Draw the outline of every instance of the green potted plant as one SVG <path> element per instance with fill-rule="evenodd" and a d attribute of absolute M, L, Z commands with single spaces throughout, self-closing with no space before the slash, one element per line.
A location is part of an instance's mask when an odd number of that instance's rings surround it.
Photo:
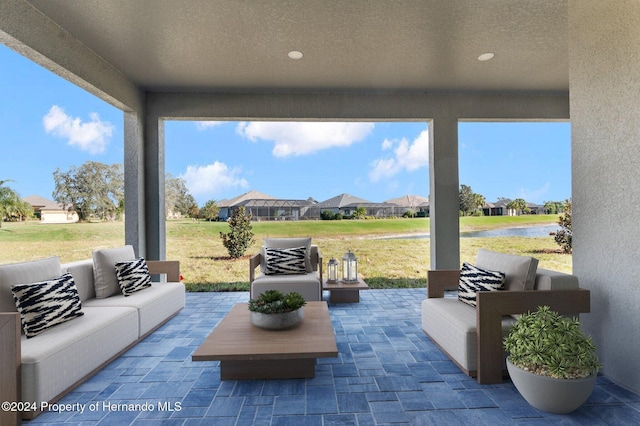
<path fill-rule="evenodd" d="M 598 362 L 595 345 L 590 337 L 586 336 L 580 327 L 579 320 L 562 316 L 547 306 L 540 306 L 537 311 L 524 314 L 517 320 L 504 341 L 504 347 L 508 354 L 507 367 L 510 376 L 515 386 L 524 398 L 534 407 L 551 413 L 565 414 L 575 410 L 587 400 L 593 389 L 600 366 Z"/>
<path fill-rule="evenodd" d="M 299 323 L 304 317 L 303 306 L 307 303 L 301 294 L 296 292 L 292 292 L 285 294 L 276 290 L 267 290 L 261 294 L 255 299 L 251 299 L 248 304 L 248 308 L 250 312 L 250 322 L 254 325 L 261 328 L 272 330 L 279 330 L 289 328 Z"/>

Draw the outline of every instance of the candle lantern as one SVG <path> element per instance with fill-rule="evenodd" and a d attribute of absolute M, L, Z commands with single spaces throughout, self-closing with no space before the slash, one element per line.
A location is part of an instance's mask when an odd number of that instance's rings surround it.
<path fill-rule="evenodd" d="M 354 253 L 347 251 L 342 258 L 342 281 L 347 282 L 357 282 L 357 259 Z"/>
<path fill-rule="evenodd" d="M 338 262 L 335 258 L 331 258 L 328 262 L 327 266 L 328 276 L 327 282 L 330 283 L 336 283 L 338 280 Z"/>

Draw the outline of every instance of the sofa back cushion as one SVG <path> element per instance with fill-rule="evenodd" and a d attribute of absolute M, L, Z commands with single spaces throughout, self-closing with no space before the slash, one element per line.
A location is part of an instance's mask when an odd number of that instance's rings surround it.
<path fill-rule="evenodd" d="M 118 262 L 135 260 L 135 256 L 133 248 L 130 244 L 123 247 L 107 249 L 97 250 L 93 252 L 94 281 L 96 298 L 103 298 L 122 293 L 117 279 L 115 265 Z"/>
<path fill-rule="evenodd" d="M 476 266 L 481 268 L 505 273 L 505 282 L 504 286 L 505 290 L 533 290 L 535 284 L 538 259 L 527 256 L 521 256 L 503 253 L 494 252 L 487 250 L 479 249 L 477 255 Z"/>
<path fill-rule="evenodd" d="M 261 263 L 260 268 L 262 273 L 265 273 L 266 269 L 266 265 L 265 261 L 266 257 L 265 247 L 273 248 L 286 249 L 301 247 L 305 247 L 306 251 L 305 260 L 305 269 L 307 273 L 312 272 L 314 270 L 311 264 L 311 237 L 307 238 L 264 238 L 263 242 L 263 246 L 260 251 L 261 255 Z"/>
<path fill-rule="evenodd" d="M 11 289 L 11 285 L 22 284 L 26 284 L 49 280 L 61 276 L 61 267 L 59 257 L 48 258 L 25 262 L 4 265 L 0 265 L 0 312 L 17 312 L 16 306 Z"/>
<path fill-rule="evenodd" d="M 94 278 L 93 263 L 92 259 L 87 259 L 63 264 L 61 265 L 62 272 L 68 272 L 73 276 L 80 298 L 82 302 L 96 297 L 94 282 Z"/>

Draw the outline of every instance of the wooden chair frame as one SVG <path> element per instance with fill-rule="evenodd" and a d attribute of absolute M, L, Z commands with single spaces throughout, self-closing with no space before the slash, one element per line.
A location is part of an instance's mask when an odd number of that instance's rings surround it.
<path fill-rule="evenodd" d="M 503 353 L 501 320 L 504 315 L 520 314 L 536 310 L 540 306 L 547 306 L 563 315 L 573 315 L 590 312 L 590 291 L 582 288 L 569 290 L 531 290 L 511 291 L 477 292 L 476 323 L 477 345 L 477 382 L 483 384 L 493 384 L 502 382 L 503 372 Z M 428 270 L 427 293 L 428 298 L 444 298 L 444 291 L 457 289 L 460 271 L 456 270 Z"/>

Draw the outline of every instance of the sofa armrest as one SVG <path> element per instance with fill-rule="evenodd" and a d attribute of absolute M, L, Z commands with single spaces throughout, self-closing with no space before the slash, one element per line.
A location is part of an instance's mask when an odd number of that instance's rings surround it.
<path fill-rule="evenodd" d="M 454 290 L 458 288 L 460 274 L 460 270 L 429 270 L 427 273 L 427 298 L 440 298 L 444 297 L 444 291 L 448 289 Z"/>
<path fill-rule="evenodd" d="M 320 284 L 320 288 L 322 289 L 323 283 L 323 257 L 320 250 L 318 248 L 318 272 Z"/>
<path fill-rule="evenodd" d="M 21 401 L 21 375 L 20 371 L 21 365 L 21 334 L 20 317 L 17 312 L 1 312 L 0 318 L 0 401 L 5 402 L 17 402 Z M 21 421 L 21 415 L 20 411 L 0 410 L 0 425 L 19 425 Z"/>
<path fill-rule="evenodd" d="M 249 262 L 249 284 L 250 284 L 254 281 L 255 277 L 255 268 L 256 268 L 260 265 L 261 261 L 261 257 L 262 257 L 260 253 L 258 253 L 250 257 Z"/>
<path fill-rule="evenodd" d="M 167 280 L 169 282 L 180 282 L 180 266 L 179 261 L 153 261 L 147 260 L 146 262 L 150 274 L 166 274 Z"/>
<path fill-rule="evenodd" d="M 482 384 L 501 383 L 503 358 L 502 333 L 501 321 L 504 315 L 520 314 L 536 310 L 540 306 L 547 306 L 561 314 L 577 314 L 590 312 L 590 291 L 585 289 L 575 289 L 571 290 L 534 290 L 483 292 L 476 292 L 477 348 L 478 352 L 477 381 Z"/>

